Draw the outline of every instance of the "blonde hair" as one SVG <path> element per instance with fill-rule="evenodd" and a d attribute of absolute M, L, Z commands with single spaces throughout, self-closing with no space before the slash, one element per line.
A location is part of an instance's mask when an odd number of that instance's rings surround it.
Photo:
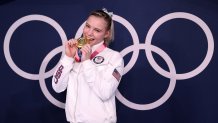
<path fill-rule="evenodd" d="M 106 28 L 110 35 L 108 37 L 104 38 L 104 43 L 108 46 L 114 39 L 114 22 L 113 24 L 112 14 L 111 14 L 105 9 L 101 10 L 97 10 L 93 11 L 88 15 L 90 16 L 94 16 L 103 18 L 106 22 L 107 23 L 107 27 Z"/>

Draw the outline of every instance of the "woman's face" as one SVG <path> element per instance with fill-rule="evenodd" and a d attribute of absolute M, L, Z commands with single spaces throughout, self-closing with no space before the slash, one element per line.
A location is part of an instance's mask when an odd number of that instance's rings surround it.
<path fill-rule="evenodd" d="M 92 15 L 90 16 L 89 16 L 84 27 L 83 31 L 83 35 L 88 39 L 91 46 L 95 45 L 103 41 L 104 39 L 105 38 L 109 36 L 109 31 L 107 29 L 107 23 L 103 18 L 99 17 L 97 17 Z"/>

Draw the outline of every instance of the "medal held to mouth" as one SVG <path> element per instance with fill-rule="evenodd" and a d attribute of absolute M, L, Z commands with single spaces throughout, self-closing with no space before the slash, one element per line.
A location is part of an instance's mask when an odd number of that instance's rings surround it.
<path fill-rule="evenodd" d="M 81 37 L 77 40 L 77 42 L 78 40 L 77 45 L 78 48 L 82 48 L 85 44 L 89 43 L 89 40 L 85 37 Z"/>
<path fill-rule="evenodd" d="M 80 37 L 77 41 L 77 45 L 76 45 L 78 49 L 77 52 L 76 57 L 75 55 L 75 59 L 77 62 L 81 62 L 82 53 L 80 49 L 86 44 L 90 42 L 89 41 L 86 37 Z"/>

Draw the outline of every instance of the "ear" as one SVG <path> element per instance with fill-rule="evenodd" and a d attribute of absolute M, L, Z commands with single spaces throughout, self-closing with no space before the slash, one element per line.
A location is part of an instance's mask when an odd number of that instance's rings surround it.
<path fill-rule="evenodd" d="M 108 38 L 110 35 L 110 31 L 108 31 L 110 30 L 106 31 L 104 38 Z"/>

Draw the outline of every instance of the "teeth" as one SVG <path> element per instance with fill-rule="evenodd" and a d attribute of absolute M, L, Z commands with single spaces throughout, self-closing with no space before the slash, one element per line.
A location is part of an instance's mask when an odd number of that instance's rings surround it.
<path fill-rule="evenodd" d="M 89 40 L 91 40 L 91 38 L 86 38 Z"/>

